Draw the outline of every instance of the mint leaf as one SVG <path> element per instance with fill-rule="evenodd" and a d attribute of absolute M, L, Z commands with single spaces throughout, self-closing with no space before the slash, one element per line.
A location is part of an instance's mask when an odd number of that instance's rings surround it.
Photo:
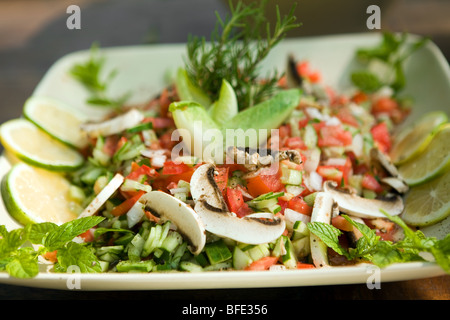
<path fill-rule="evenodd" d="M 45 235 L 59 227 L 55 224 L 50 222 L 45 222 L 41 223 L 29 224 L 25 226 L 25 230 L 27 238 L 31 243 L 36 244 L 42 244 L 45 236 L 47 236 Z"/>
<path fill-rule="evenodd" d="M 329 224 L 321 222 L 311 222 L 307 224 L 308 229 L 329 247 L 339 254 L 350 258 L 349 254 L 339 243 L 339 237 L 342 233 L 340 230 Z"/>
<path fill-rule="evenodd" d="M 24 237 L 24 231 L 22 228 L 11 230 L 13 231 L 8 232 L 4 226 L 0 231 L 2 237 L 0 240 L 0 257 L 5 257 L 16 250 L 25 243 L 26 239 L 26 237 Z"/>
<path fill-rule="evenodd" d="M 64 246 L 67 242 L 72 240 L 79 235 L 92 228 L 102 221 L 105 218 L 98 216 L 91 216 L 73 220 L 65 223 L 53 230 L 48 233 L 43 242 L 44 246 L 50 251 L 56 250 Z"/>
<path fill-rule="evenodd" d="M 101 272 L 101 267 L 99 262 L 97 258 L 93 252 L 87 247 L 85 245 L 74 242 L 70 242 L 62 248 L 58 249 L 57 256 L 58 261 L 55 267 L 57 271 L 62 272 L 66 272 L 70 266 L 77 266 L 80 268 L 80 272 L 85 273 L 90 273 Z"/>
<path fill-rule="evenodd" d="M 36 276 L 39 272 L 39 268 L 37 260 L 35 251 L 29 247 L 25 247 L 27 248 L 22 248 L 17 251 L 15 256 L 7 263 L 5 268 L 9 275 L 13 277 L 20 278 L 32 278 Z"/>

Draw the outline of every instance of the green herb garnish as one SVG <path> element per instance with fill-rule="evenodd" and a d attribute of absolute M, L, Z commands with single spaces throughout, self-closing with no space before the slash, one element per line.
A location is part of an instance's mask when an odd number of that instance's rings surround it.
<path fill-rule="evenodd" d="M 129 97 L 129 92 L 117 98 L 108 97 L 107 90 L 111 82 L 117 74 L 117 70 L 113 70 L 102 80 L 102 74 L 104 66 L 105 58 L 99 55 L 99 46 L 95 43 L 91 46 L 89 59 L 85 62 L 76 64 L 70 69 L 70 75 L 81 83 L 91 94 L 87 101 L 89 104 L 101 107 L 113 108 L 118 110 L 122 107 Z"/>
<path fill-rule="evenodd" d="M 338 238 L 342 233 L 340 230 L 329 224 L 318 222 L 308 223 L 308 229 L 322 240 L 326 245 L 337 253 L 344 256 L 349 260 L 360 259 L 371 262 L 382 268 L 394 263 L 410 262 L 415 261 L 426 261 L 420 254 L 427 253 L 432 255 L 437 263 L 445 272 L 450 273 L 450 234 L 443 239 L 439 240 L 433 237 L 427 237 L 420 231 L 412 231 L 399 217 L 391 216 L 383 211 L 387 218 L 399 225 L 403 229 L 405 237 L 401 240 L 394 243 L 390 241 L 382 240 L 376 234 L 374 230 L 363 224 L 354 221 L 344 214 L 343 217 L 352 224 L 355 228 L 361 232 L 362 236 L 356 243 L 356 247 L 347 249 L 341 246 Z"/>
<path fill-rule="evenodd" d="M 50 222 L 30 224 L 22 228 L 7 231 L 5 226 L 0 226 L 0 271 L 7 271 L 9 275 L 18 278 L 33 278 L 39 273 L 38 257 L 48 252 L 57 251 L 57 257 L 58 261 L 55 265 L 55 270 L 61 272 L 66 272 L 69 266 L 78 266 L 81 272 L 101 272 L 101 267 L 99 261 L 86 244 L 76 243 L 71 240 L 88 230 L 94 227 L 104 219 L 103 217 L 93 216 L 78 219 L 65 223 L 59 226 Z M 37 245 L 37 249 L 34 249 L 30 244 Z"/>
<path fill-rule="evenodd" d="M 186 70 L 191 81 L 210 97 L 212 101 L 217 101 L 223 79 L 227 80 L 234 89 L 237 97 L 238 105 L 240 110 L 253 106 L 272 96 L 277 89 L 277 82 L 281 77 L 276 71 L 263 80 L 259 78 L 259 65 L 273 48 L 285 37 L 287 31 L 288 31 L 301 25 L 296 23 L 294 14 L 295 4 L 288 15 L 282 18 L 277 6 L 277 20 L 273 32 L 264 15 L 264 9 L 267 1 L 261 1 L 259 5 L 254 4 L 248 5 L 238 2 L 234 8 L 230 0 L 231 16 L 224 20 L 217 14 L 217 23 L 209 42 L 203 37 L 190 36 L 187 45 L 187 53 Z M 266 33 L 265 37 L 261 37 L 261 29 L 265 26 Z"/>

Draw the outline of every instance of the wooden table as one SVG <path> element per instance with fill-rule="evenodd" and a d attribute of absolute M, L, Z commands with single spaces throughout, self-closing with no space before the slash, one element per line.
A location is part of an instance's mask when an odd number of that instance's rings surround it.
<path fill-rule="evenodd" d="M 88 48 L 93 41 L 99 41 L 103 46 L 132 45 L 145 41 L 156 42 L 184 42 L 188 32 L 208 36 L 215 20 L 212 9 L 217 9 L 222 13 L 227 10 L 220 1 L 196 0 L 196 4 L 202 4 L 201 10 L 181 0 L 173 1 L 155 1 L 148 13 L 143 13 L 143 5 L 136 1 L 78 1 L 82 8 L 82 29 L 69 31 L 65 26 L 67 15 L 65 10 L 72 0 L 39 0 L 32 1 L 20 0 L 0 1 L 0 123 L 21 115 L 22 106 L 49 67 L 60 57 L 73 51 Z M 381 289 L 368 289 L 366 284 L 308 287 L 220 290 L 160 291 L 114 292 L 84 292 L 51 290 L 5 285 L 0 285 L 0 299 L 5 300 L 33 299 L 38 300 L 56 299 L 64 300 L 99 299 L 140 299 L 157 300 L 161 298 L 203 300 L 275 300 L 450 300 L 450 276 L 417 280 L 385 283 L 381 283 Z M 413 6 L 402 7 L 407 1 L 396 1 L 395 12 L 389 12 L 386 24 L 389 28 L 389 21 L 403 22 L 398 27 L 403 29 L 408 22 L 416 34 L 421 32 L 415 28 L 418 15 L 425 8 L 419 6 L 417 1 L 412 1 Z M 441 21 L 429 11 L 429 17 L 434 19 L 431 25 L 437 28 L 424 30 L 441 48 L 448 58 L 450 54 L 448 46 L 450 31 L 446 18 Z M 348 25 L 340 29 L 338 25 L 330 25 L 327 30 L 320 30 L 325 33 L 360 31 L 362 29 L 352 29 Z M 442 1 L 428 1 L 429 7 L 437 12 L 446 11 L 439 6 L 449 6 Z M 400 20 L 393 19 L 399 12 L 403 13 Z M 412 15 L 410 21 L 405 13 L 408 12 Z M 177 19 L 173 19 L 172 13 L 178 14 Z M 310 34 L 314 34 L 314 28 L 309 28 Z M 418 8 L 414 13 L 414 5 Z M 172 28 L 167 28 L 169 22 Z"/>

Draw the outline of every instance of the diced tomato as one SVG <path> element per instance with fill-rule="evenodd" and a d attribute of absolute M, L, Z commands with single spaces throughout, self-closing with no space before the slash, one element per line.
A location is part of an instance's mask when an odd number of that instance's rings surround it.
<path fill-rule="evenodd" d="M 383 240 L 389 241 L 393 241 L 398 230 L 398 226 L 394 223 L 385 219 L 381 218 L 376 218 L 378 219 L 364 219 L 365 224 L 371 228 L 376 230 L 376 235 L 381 236 L 379 237 Z"/>
<path fill-rule="evenodd" d="M 243 217 L 251 213 L 253 213 L 252 209 L 244 202 L 244 198 L 242 193 L 239 189 L 229 188 L 226 188 L 226 196 L 227 204 L 229 208 L 230 211 L 235 213 L 238 217 Z"/>
<path fill-rule="evenodd" d="M 316 172 L 326 180 L 331 180 L 336 182 L 340 185 L 342 182 L 343 184 L 343 179 L 344 175 L 342 170 L 340 170 L 334 166 L 325 165 L 321 166 L 318 166 Z"/>
<path fill-rule="evenodd" d="M 357 104 L 360 104 L 368 100 L 368 98 L 367 94 L 361 91 L 359 92 L 358 92 L 350 99 Z"/>
<path fill-rule="evenodd" d="M 53 251 L 48 251 L 43 254 L 43 257 L 47 260 L 53 263 L 56 263 L 57 261 L 57 250 Z"/>
<path fill-rule="evenodd" d="M 93 231 L 94 230 L 90 229 L 88 230 L 83 233 L 79 235 L 85 242 L 92 242 L 94 240 Z"/>
<path fill-rule="evenodd" d="M 278 198 L 278 204 L 280 205 L 281 209 L 279 212 L 282 214 L 284 214 L 284 212 L 288 205 L 288 201 L 283 199 L 281 198 L 282 197 Z"/>
<path fill-rule="evenodd" d="M 382 97 L 378 99 L 372 104 L 371 112 L 375 114 L 381 113 L 385 113 L 389 114 L 395 110 L 397 110 L 399 107 L 398 103 L 393 99 L 389 97 Z"/>
<path fill-rule="evenodd" d="M 374 191 L 377 193 L 379 193 L 383 191 L 383 189 L 379 182 L 377 180 L 371 173 L 368 172 L 364 174 L 361 184 L 363 188 Z"/>
<path fill-rule="evenodd" d="M 311 71 L 310 72 L 310 67 L 309 62 L 305 61 L 304 61 L 297 63 L 297 72 L 298 72 L 300 76 L 305 77 L 309 75 Z"/>
<path fill-rule="evenodd" d="M 284 187 L 281 181 L 281 177 L 280 173 L 270 175 L 260 175 L 247 179 L 247 187 L 250 194 L 254 197 L 270 192 L 276 192 L 281 191 Z"/>
<path fill-rule="evenodd" d="M 353 231 L 353 225 L 343 217 L 339 215 L 337 216 L 332 218 L 331 220 L 331 224 L 335 227 L 343 231 L 344 231 L 348 232 Z"/>
<path fill-rule="evenodd" d="M 299 137 L 288 137 L 284 143 L 284 147 L 286 147 L 290 149 L 300 149 L 304 150 L 307 148 L 303 140 Z"/>
<path fill-rule="evenodd" d="M 309 123 L 309 119 L 307 118 L 306 118 L 299 120 L 299 121 L 298 125 L 299 129 L 303 128 Z"/>
<path fill-rule="evenodd" d="M 216 170 L 218 173 L 214 178 L 218 186 L 222 193 L 226 189 L 228 181 L 229 169 L 229 167 L 216 167 Z"/>
<path fill-rule="evenodd" d="M 165 162 L 163 167 L 162 174 L 165 175 L 176 175 L 181 174 L 190 170 L 191 168 L 186 164 L 182 162 L 178 163 L 170 160 Z"/>
<path fill-rule="evenodd" d="M 141 191 L 131 198 L 127 199 L 123 202 L 111 210 L 111 214 L 115 216 L 121 216 L 127 213 L 131 208 L 140 198 L 145 192 Z"/>
<path fill-rule="evenodd" d="M 348 108 L 341 108 L 338 113 L 337 116 L 337 117 L 341 122 L 355 127 L 359 126 L 359 124 L 357 120 Z"/>
<path fill-rule="evenodd" d="M 146 165 L 145 164 L 140 166 L 135 162 L 134 161 L 131 165 L 131 171 L 127 177 L 125 178 L 138 181 L 141 180 L 144 175 L 149 176 L 147 177 L 153 178 L 157 177 L 159 175 L 157 171 L 153 168 L 150 167 Z"/>
<path fill-rule="evenodd" d="M 321 73 L 317 71 L 313 71 L 312 73 L 311 71 L 308 75 L 309 80 L 313 83 L 317 83 L 320 82 L 321 78 Z"/>
<path fill-rule="evenodd" d="M 297 269 L 313 269 L 316 267 L 312 264 L 304 263 L 300 262 L 297 262 Z"/>
<path fill-rule="evenodd" d="M 160 113 L 162 117 L 166 117 L 168 112 L 168 109 L 172 101 L 170 98 L 169 90 L 166 88 L 164 88 L 161 93 L 160 98 L 159 96 Z"/>
<path fill-rule="evenodd" d="M 105 153 L 111 157 L 114 155 L 117 150 L 117 148 L 119 140 L 119 136 L 115 135 L 111 135 L 113 136 L 108 136 L 105 140 L 102 150 Z"/>
<path fill-rule="evenodd" d="M 352 136 L 350 132 L 343 129 L 341 126 L 337 125 L 329 126 L 323 125 L 320 129 L 319 133 L 318 144 L 319 147 L 345 146 L 352 144 Z"/>
<path fill-rule="evenodd" d="M 312 213 L 312 207 L 310 207 L 301 197 L 295 196 L 297 197 L 294 197 L 288 201 L 287 206 L 290 209 L 300 213 L 306 215 L 310 216 Z"/>
<path fill-rule="evenodd" d="M 268 256 L 267 256 L 253 262 L 247 267 L 246 266 L 245 270 L 254 271 L 262 271 L 267 270 L 278 262 L 278 257 Z"/>
<path fill-rule="evenodd" d="M 380 150 L 384 152 L 388 152 L 390 149 L 392 144 L 390 135 L 389 131 L 385 122 L 380 122 L 382 123 L 377 124 L 370 129 L 371 133 L 374 140 L 380 149 Z"/>

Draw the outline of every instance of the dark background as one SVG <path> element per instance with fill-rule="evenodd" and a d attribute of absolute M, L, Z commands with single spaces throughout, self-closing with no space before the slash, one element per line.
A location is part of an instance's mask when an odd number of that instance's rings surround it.
<path fill-rule="evenodd" d="M 64 55 L 77 50 L 88 49 L 95 40 L 103 47 L 156 43 L 184 43 L 189 33 L 208 37 L 216 21 L 214 11 L 218 11 L 223 17 L 228 11 L 227 1 L 210 0 L 0 0 L 0 123 L 20 116 L 23 105 L 50 66 Z M 209 300 L 223 299 L 230 300 L 254 299 L 335 300 L 347 299 L 372 300 L 404 299 L 409 300 L 448 300 L 450 296 L 449 276 L 428 279 L 388 283 L 383 283 L 380 290 L 370 290 L 364 285 L 354 285 L 261 289 L 113 292 L 83 292 L 50 290 L 4 285 L 0 285 L 0 299 L 149 299 L 178 299 Z M 368 32 L 366 25 L 366 8 L 373 3 L 381 7 L 382 29 L 392 31 L 405 31 L 430 37 L 441 49 L 446 57 L 450 58 L 450 0 L 388 0 L 384 1 L 348 0 L 298 0 L 296 15 L 303 26 L 288 35 L 292 37 L 305 37 L 329 34 Z M 66 29 L 67 7 L 74 4 L 81 8 L 81 30 L 70 30 Z M 274 3 L 280 4 L 281 13 L 287 13 L 293 1 L 269 1 L 267 15 L 274 18 Z"/>

